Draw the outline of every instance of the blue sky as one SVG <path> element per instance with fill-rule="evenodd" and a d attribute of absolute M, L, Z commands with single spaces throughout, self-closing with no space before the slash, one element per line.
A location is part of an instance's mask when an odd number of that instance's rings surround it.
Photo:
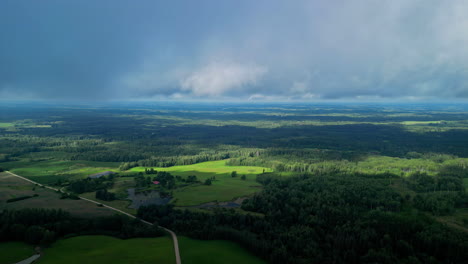
<path fill-rule="evenodd" d="M 198 1 L 46 0 L 1 0 L 0 8 L 0 99 L 75 100 L 222 100 L 278 101 L 355 100 L 465 100 L 468 96 L 468 1 L 361 0 L 357 1 L 238 1 Z"/>

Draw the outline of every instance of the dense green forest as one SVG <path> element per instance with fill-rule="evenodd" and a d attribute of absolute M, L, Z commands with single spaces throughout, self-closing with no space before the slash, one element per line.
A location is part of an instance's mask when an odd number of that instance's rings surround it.
<path fill-rule="evenodd" d="M 234 240 L 272 263 L 461 263 L 468 258 L 468 236 L 451 229 L 433 220 L 422 212 L 413 209 L 410 197 L 403 197 L 388 185 L 399 177 L 394 175 L 324 174 L 315 175 L 305 174 L 297 177 L 284 178 L 272 175 L 260 175 L 259 180 L 266 186 L 263 191 L 244 201 L 242 208 L 249 212 L 261 213 L 261 216 L 237 213 L 232 210 L 216 210 L 212 213 L 205 213 L 176 210 L 171 206 L 153 206 L 141 207 L 138 212 L 138 216 L 171 228 L 180 233 L 203 239 L 225 239 Z M 448 203 L 440 199 L 446 193 L 433 192 L 429 195 L 437 195 L 436 204 L 428 206 L 429 211 L 434 214 L 449 213 L 456 206 L 466 206 L 453 197 L 454 203 Z M 468 196 L 461 190 L 458 199 L 462 199 L 466 203 Z M 420 208 L 418 195 L 414 199 L 415 208 Z M 413 187 L 414 180 L 420 176 L 416 176 L 407 184 Z"/>
<path fill-rule="evenodd" d="M 170 203 L 163 205 L 143 205 L 138 210 L 138 216 L 193 238 L 233 240 L 271 263 L 464 263 L 468 256 L 468 106 L 460 104 L 393 104 L 383 105 L 361 104 L 192 104 L 168 103 L 128 105 L 120 104 L 67 106 L 39 104 L 21 105 L 5 104 L 0 107 L 0 171 L 8 170 L 36 181 L 55 186 L 67 191 L 65 199 L 80 195 L 120 205 L 128 203 L 128 189 L 133 187 L 136 195 L 156 191 Z M 121 237 L 157 235 L 157 230 L 148 230 L 132 221 L 114 218 L 105 221 L 118 222 L 109 231 L 102 226 L 103 219 L 76 219 L 63 212 L 48 212 L 39 210 L 21 211 L 3 210 L 0 216 L 0 233 L 3 240 L 22 240 L 30 243 L 47 245 L 59 237 L 83 233 L 110 234 Z M 241 199 L 239 207 L 218 206 L 202 208 L 200 204 L 230 202 L 229 199 Z M 93 174 L 110 170 L 116 174 L 98 178 L 88 178 Z M 203 197 L 208 193 L 212 194 L 196 203 L 189 203 L 193 197 Z M 24 222 L 23 218 L 33 218 L 37 214 L 41 222 Z M 26 235 L 31 227 L 38 235 L 32 239 Z M 177 198 L 183 199 L 189 206 L 179 206 Z M 192 167 L 207 161 L 207 167 Z M 168 171 L 173 166 L 183 166 Z"/>

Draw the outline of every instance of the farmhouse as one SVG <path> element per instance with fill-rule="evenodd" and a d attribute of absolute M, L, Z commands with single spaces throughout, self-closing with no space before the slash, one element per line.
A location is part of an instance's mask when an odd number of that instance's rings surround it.
<path fill-rule="evenodd" d="M 91 179 L 99 178 L 103 176 L 105 176 L 110 175 L 116 173 L 111 171 L 106 171 L 104 172 L 98 173 L 89 175 L 88 178 L 93 178 Z"/>

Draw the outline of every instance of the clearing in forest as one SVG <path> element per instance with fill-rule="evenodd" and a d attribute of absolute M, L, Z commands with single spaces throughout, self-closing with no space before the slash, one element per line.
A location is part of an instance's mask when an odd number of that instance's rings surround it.
<path fill-rule="evenodd" d="M 230 166 L 226 165 L 227 160 L 221 160 L 219 161 L 212 161 L 199 163 L 191 165 L 164 167 L 152 167 L 158 171 L 166 171 L 175 176 L 185 177 L 195 175 L 202 184 L 193 184 L 173 190 L 174 203 L 178 206 L 191 206 L 214 201 L 228 201 L 238 197 L 250 195 L 258 191 L 261 186 L 256 180 L 256 175 L 266 172 L 273 171 L 269 168 L 253 166 Z M 146 167 L 137 167 L 130 170 L 137 172 L 144 172 Z M 204 180 L 214 177 L 211 185 L 203 185 Z M 232 171 L 236 171 L 237 177 L 231 177 Z M 242 179 L 242 175 L 245 175 L 245 180 Z"/>

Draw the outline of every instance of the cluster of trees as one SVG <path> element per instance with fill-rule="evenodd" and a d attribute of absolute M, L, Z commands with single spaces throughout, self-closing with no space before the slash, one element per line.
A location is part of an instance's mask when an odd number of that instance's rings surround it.
<path fill-rule="evenodd" d="M 0 241 L 21 241 L 35 245 L 48 246 L 59 238 L 78 235 L 93 234 L 111 235 L 121 238 L 144 237 L 153 237 L 165 235 L 157 226 L 151 226 L 143 223 L 138 220 L 119 215 L 87 219 L 77 218 L 62 210 L 48 209 L 23 209 L 21 210 L 3 210 L 0 214 Z"/>
<path fill-rule="evenodd" d="M 233 155 L 231 152 L 214 152 L 203 152 L 199 154 L 187 156 L 162 157 L 147 159 L 138 161 L 139 166 L 150 167 L 167 167 L 181 165 L 189 165 L 209 161 L 213 161 L 227 159 L 231 157 L 231 155 L 235 156 L 237 153 Z"/>
<path fill-rule="evenodd" d="M 139 207 L 138 216 L 149 221 L 154 221 L 179 233 L 202 239 L 227 239 L 235 241 L 272 263 L 463 263 L 468 257 L 468 235 L 453 230 L 436 222 L 424 214 L 402 209 L 411 205 L 389 186 L 388 175 L 340 174 L 305 175 L 288 178 L 282 178 L 269 174 L 259 176 L 260 183 L 264 184 L 264 190 L 243 202 L 242 208 L 262 215 L 241 214 L 229 209 L 214 209 L 212 213 L 195 212 L 187 210 L 176 210 L 171 205 Z"/>
<path fill-rule="evenodd" d="M 198 154 L 181 156 L 180 155 L 172 156 L 165 156 L 160 154 L 160 156 L 147 159 L 135 159 L 128 161 L 122 163 L 119 167 L 120 171 L 125 171 L 138 166 L 145 167 L 167 167 L 183 165 L 189 165 L 209 161 L 213 161 L 227 159 L 234 157 L 249 156 L 254 156 L 253 152 L 254 153 L 259 153 L 259 150 L 253 151 L 250 149 L 242 149 L 244 150 L 221 151 L 202 151 Z M 147 169 L 149 173 L 146 174 L 151 174 L 151 169 Z"/>
<path fill-rule="evenodd" d="M 444 174 L 440 174 L 436 176 L 432 176 L 425 173 L 417 172 L 410 175 L 407 179 L 407 183 L 409 187 L 413 190 L 417 192 L 430 192 L 443 191 L 464 192 L 465 188 L 463 184 L 463 180 L 461 177 Z"/>
<path fill-rule="evenodd" d="M 155 175 L 154 180 L 159 181 L 159 185 L 167 189 L 171 189 L 175 188 L 176 184 L 176 178 L 168 172 L 163 171 L 159 171 L 156 173 L 156 177 Z"/>
<path fill-rule="evenodd" d="M 232 179 L 233 178 L 238 176 L 237 171 L 232 171 L 231 174 Z M 246 180 L 246 175 L 245 174 L 241 176 L 242 181 L 243 180 Z"/>
<path fill-rule="evenodd" d="M 152 183 L 151 177 L 146 177 L 140 174 L 137 174 L 134 178 L 135 183 L 135 187 L 139 188 L 143 187 L 147 187 L 151 185 Z"/>
<path fill-rule="evenodd" d="M 116 200 L 116 196 L 115 193 L 110 192 L 106 189 L 104 189 L 96 191 L 95 198 L 98 199 L 105 201 L 111 201 Z"/>
<path fill-rule="evenodd" d="M 151 168 L 147 169 L 149 168 L 145 168 L 145 174 L 157 174 L 158 171 L 154 170 L 154 168 Z"/>
<path fill-rule="evenodd" d="M 165 171 L 158 171 L 151 168 L 150 169 L 146 168 L 145 170 L 145 174 L 150 175 L 156 175 L 152 178 L 150 177 L 146 177 L 142 174 L 135 174 L 134 177 L 136 183 L 136 187 L 147 187 L 153 184 L 153 181 L 159 181 L 158 185 L 168 190 L 176 188 L 177 182 L 182 183 L 186 183 L 190 184 L 195 183 L 200 183 L 200 182 L 196 175 L 190 175 L 185 178 L 178 176 L 174 176 L 170 173 Z M 203 182 L 207 185 L 211 185 L 211 182 L 216 179 L 213 177 L 207 181 Z"/>
<path fill-rule="evenodd" d="M 414 173 L 407 178 L 406 181 L 408 187 L 417 193 L 413 198 L 414 206 L 420 210 L 427 211 L 435 215 L 449 215 L 455 212 L 456 207 L 468 207 L 468 194 L 466 194 L 464 185 L 463 184 L 463 177 L 468 177 L 468 176 L 465 170 L 456 166 L 451 166 L 449 167 L 443 168 L 439 174 L 435 176 L 431 176 L 425 173 Z"/>
<path fill-rule="evenodd" d="M 79 194 L 87 192 L 92 192 L 97 190 L 109 188 L 113 186 L 113 181 L 104 176 L 97 178 L 89 178 L 77 180 L 70 182 L 68 189 L 73 192 Z"/>
<path fill-rule="evenodd" d="M 183 179 L 182 177 L 182 181 L 185 181 L 187 183 L 198 183 L 199 181 L 196 175 L 189 175 L 189 177 L 188 175 L 186 179 Z"/>
<path fill-rule="evenodd" d="M 152 168 L 150 169 L 145 169 L 145 173 L 151 175 L 157 175 L 152 178 L 150 177 L 139 176 L 135 178 L 135 179 L 137 183 L 137 187 L 145 187 L 152 184 L 153 181 L 158 181 L 159 183 L 158 185 L 163 187 L 164 188 L 168 189 L 172 189 L 176 187 L 176 177 L 175 177 L 168 172 L 162 171 L 157 171 Z"/>

